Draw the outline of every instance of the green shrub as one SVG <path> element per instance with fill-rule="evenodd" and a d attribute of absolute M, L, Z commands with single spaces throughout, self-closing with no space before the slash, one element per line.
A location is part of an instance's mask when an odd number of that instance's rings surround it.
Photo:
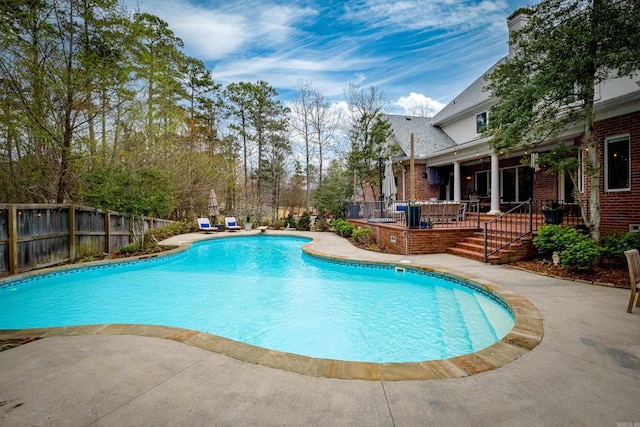
<path fill-rule="evenodd" d="M 285 227 L 293 228 L 297 228 L 297 222 L 292 213 L 289 213 L 284 221 Z"/>
<path fill-rule="evenodd" d="M 347 238 L 351 236 L 355 228 L 351 223 L 347 221 L 342 219 L 338 219 L 333 222 L 333 226 L 335 230 L 337 235 Z"/>
<path fill-rule="evenodd" d="M 613 231 L 599 241 L 602 249 L 602 256 L 611 260 L 624 261 L 624 252 L 633 249 L 640 249 L 640 233 L 628 232 L 622 235 Z"/>
<path fill-rule="evenodd" d="M 369 245 L 375 242 L 374 241 L 373 235 L 369 229 L 365 228 L 358 228 L 352 231 L 352 237 L 360 243 L 365 245 Z"/>
<path fill-rule="evenodd" d="M 285 221 L 283 220 L 278 220 L 274 222 L 273 223 L 271 226 L 273 229 L 278 230 L 279 230 L 285 227 Z"/>
<path fill-rule="evenodd" d="M 127 245 L 120 248 L 120 253 L 124 255 L 135 253 L 139 251 L 141 247 L 137 244 L 129 244 L 131 245 Z"/>
<path fill-rule="evenodd" d="M 145 234 L 144 240 L 145 242 L 154 243 L 153 238 L 157 241 L 160 241 L 176 235 L 189 233 L 197 231 L 197 224 L 192 221 L 187 222 L 183 221 L 177 221 L 179 222 L 172 223 L 156 228 L 148 230 Z"/>
<path fill-rule="evenodd" d="M 533 240 L 533 244 L 541 255 L 545 256 L 549 256 L 555 252 L 559 253 L 566 249 L 571 242 L 575 241 L 579 233 L 575 228 L 558 225 L 544 225 L 538 231 L 538 235 Z"/>
<path fill-rule="evenodd" d="M 298 221 L 298 223 L 296 229 L 300 231 L 310 231 L 311 222 L 310 215 L 308 212 L 304 212 Z"/>
<path fill-rule="evenodd" d="M 585 271 L 589 271 L 600 255 L 601 251 L 597 244 L 589 237 L 581 235 L 583 238 L 573 243 L 565 250 L 560 253 L 560 258 L 562 267 L 572 270 Z"/>
<path fill-rule="evenodd" d="M 537 236 L 533 239 L 533 243 L 540 254 L 549 256 L 556 252 L 560 255 L 561 265 L 565 268 L 574 270 L 585 271 L 591 268 L 600 255 L 601 251 L 595 241 L 588 236 L 571 227 L 555 225 L 547 225 L 540 228 Z"/>

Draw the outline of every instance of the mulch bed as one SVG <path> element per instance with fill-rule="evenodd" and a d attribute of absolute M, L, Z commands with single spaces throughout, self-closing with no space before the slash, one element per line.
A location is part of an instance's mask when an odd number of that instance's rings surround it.
<path fill-rule="evenodd" d="M 589 272 L 579 272 L 571 271 L 555 265 L 551 261 L 536 259 L 528 261 L 520 261 L 510 264 L 516 267 L 540 274 L 572 280 L 579 280 L 597 284 L 618 287 L 629 287 L 630 282 L 628 270 L 624 261 L 619 264 L 607 263 L 594 267 Z"/>

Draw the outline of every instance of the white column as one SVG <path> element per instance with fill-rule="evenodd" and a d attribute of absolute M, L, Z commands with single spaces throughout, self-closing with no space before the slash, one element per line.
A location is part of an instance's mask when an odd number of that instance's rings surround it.
<path fill-rule="evenodd" d="M 491 214 L 496 214 L 500 213 L 500 205 L 499 182 L 499 158 L 498 154 L 494 153 L 491 156 L 491 210 L 488 212 Z"/>
<path fill-rule="evenodd" d="M 458 202 L 461 201 L 461 183 L 460 162 L 455 160 L 453 164 L 454 168 L 453 167 L 454 175 L 454 190 L 453 199 Z"/>

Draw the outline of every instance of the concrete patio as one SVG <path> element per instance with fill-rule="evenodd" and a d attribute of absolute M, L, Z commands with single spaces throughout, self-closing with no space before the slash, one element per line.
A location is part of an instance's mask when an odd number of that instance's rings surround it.
<path fill-rule="evenodd" d="M 362 251 L 330 233 L 301 233 L 314 238 L 313 251 L 339 257 L 370 261 L 409 261 L 409 265 L 446 269 L 501 285 L 525 297 L 536 306 L 544 321 L 544 338 L 536 348 L 516 360 L 497 369 L 462 378 L 421 381 L 363 381 L 313 377 L 241 361 L 210 351 L 171 340 L 143 336 L 94 334 L 49 337 L 0 353 L 0 426 L 49 425 L 354 425 L 358 426 L 429 425 L 595 425 L 640 425 L 640 308 L 626 314 L 629 291 L 541 276 L 503 266 L 492 266 L 446 254 L 403 256 Z M 167 243 L 181 244 L 218 235 L 194 234 L 172 237 Z"/>

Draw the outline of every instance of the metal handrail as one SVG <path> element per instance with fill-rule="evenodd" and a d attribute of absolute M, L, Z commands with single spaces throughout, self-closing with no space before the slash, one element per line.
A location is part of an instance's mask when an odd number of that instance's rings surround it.
<path fill-rule="evenodd" d="M 395 201 L 373 201 L 350 204 L 348 211 L 348 218 L 365 220 L 372 223 L 381 223 L 406 228 L 411 228 L 405 211 L 411 207 L 418 207 L 418 222 L 421 226 L 431 220 L 432 224 L 438 228 L 475 227 L 480 229 L 480 208 L 479 201 L 463 200 L 458 202 L 441 200 L 418 201 L 414 200 L 399 200 Z M 457 210 L 446 209 L 442 206 L 452 206 L 457 203 Z"/>
<path fill-rule="evenodd" d="M 532 199 L 529 199 L 484 224 L 484 262 L 487 263 L 490 256 L 513 243 L 521 239 L 525 236 L 533 232 L 533 218 Z M 490 250 L 490 242 L 493 243 Z"/>

